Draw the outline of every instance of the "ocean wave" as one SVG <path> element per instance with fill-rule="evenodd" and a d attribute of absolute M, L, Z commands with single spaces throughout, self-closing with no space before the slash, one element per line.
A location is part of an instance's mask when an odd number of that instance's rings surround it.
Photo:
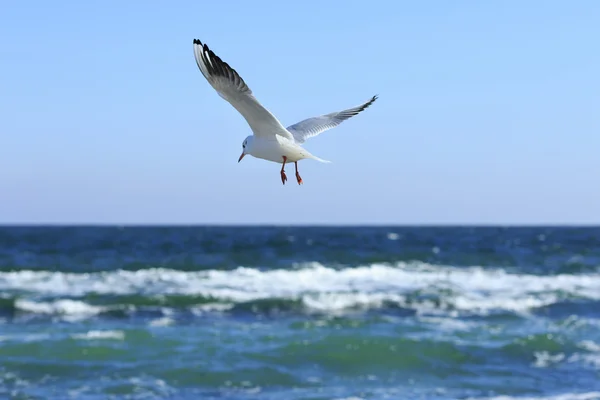
<path fill-rule="evenodd" d="M 137 307 L 152 306 L 159 307 L 248 310 L 300 310 L 330 313 L 390 307 L 408 310 L 421 314 L 486 315 L 496 312 L 522 313 L 567 301 L 600 301 L 600 274 L 564 275 L 538 275 L 511 273 L 504 270 L 477 267 L 463 268 L 422 263 L 376 264 L 352 268 L 336 269 L 317 263 L 307 263 L 291 269 L 268 270 L 240 267 L 234 270 L 214 270 L 190 272 L 159 268 L 133 271 L 123 270 L 88 273 L 73 273 L 26 270 L 0 273 L 0 289 L 7 296 L 15 298 L 15 308 L 26 312 L 52 314 L 95 315 L 122 305 Z M 3 299 L 4 308 L 9 300 Z"/>

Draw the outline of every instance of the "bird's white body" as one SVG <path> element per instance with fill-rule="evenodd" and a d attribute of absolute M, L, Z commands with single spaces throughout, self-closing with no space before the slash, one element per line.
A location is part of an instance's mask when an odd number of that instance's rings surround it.
<path fill-rule="evenodd" d="M 305 159 L 314 159 L 321 162 L 330 162 L 316 157 L 301 146 L 285 138 L 276 135 L 265 138 L 258 136 L 250 136 L 246 139 L 245 144 L 244 153 L 257 158 L 279 163 L 283 163 L 285 157 L 286 162 L 296 162 Z"/>
<path fill-rule="evenodd" d="M 199 40 L 194 39 L 194 53 L 197 64 L 203 75 L 220 96 L 231 104 L 245 119 L 254 133 L 243 141 L 243 151 L 238 161 L 248 154 L 258 158 L 282 164 L 281 174 L 283 183 L 287 180 L 284 170 L 286 162 L 295 162 L 297 180 L 300 185 L 302 181 L 298 173 L 297 162 L 303 159 L 312 159 L 322 162 L 329 162 L 313 155 L 301 146 L 306 140 L 338 125 L 342 122 L 367 108 L 376 100 L 377 96 L 359 106 L 345 110 L 303 120 L 286 128 L 281 122 L 254 97 L 252 92 L 238 73 Z"/>

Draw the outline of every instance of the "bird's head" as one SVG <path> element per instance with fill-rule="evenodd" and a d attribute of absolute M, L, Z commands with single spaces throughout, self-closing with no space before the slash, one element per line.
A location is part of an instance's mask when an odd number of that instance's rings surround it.
<path fill-rule="evenodd" d="M 252 152 L 253 140 L 253 136 L 251 135 L 247 137 L 243 140 L 242 146 L 243 150 L 241 155 L 238 160 L 238 162 L 240 162 L 246 154 L 251 154 Z"/>

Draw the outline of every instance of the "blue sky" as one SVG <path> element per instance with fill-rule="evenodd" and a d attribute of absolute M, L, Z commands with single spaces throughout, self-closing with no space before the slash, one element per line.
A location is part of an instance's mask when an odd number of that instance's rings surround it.
<path fill-rule="evenodd" d="M 50 2 L 35 1 L 5 2 L 0 20 L 0 223 L 123 223 L 402 224 L 600 224 L 600 23 L 600 1 L 434 1 L 412 2 L 344 1 L 160 2 L 156 1 Z M 334 162 L 328 165 L 308 160 L 298 163 L 305 183 L 299 187 L 292 178 L 282 187 L 277 164 L 248 157 L 238 164 L 242 140 L 251 132 L 244 119 L 209 86 L 193 61 L 192 38 L 200 38 L 241 74 L 258 99 L 286 125 L 314 116 L 358 105 L 378 93 L 380 97 L 372 108 L 305 143 L 311 153 Z"/>

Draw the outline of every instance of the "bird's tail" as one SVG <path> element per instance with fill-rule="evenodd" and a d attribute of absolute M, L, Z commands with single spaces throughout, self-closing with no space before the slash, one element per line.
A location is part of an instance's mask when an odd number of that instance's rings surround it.
<path fill-rule="evenodd" d="M 313 159 L 320 162 L 325 163 L 332 163 L 331 161 L 325 160 L 320 158 L 313 155 L 312 154 L 312 159 Z"/>

